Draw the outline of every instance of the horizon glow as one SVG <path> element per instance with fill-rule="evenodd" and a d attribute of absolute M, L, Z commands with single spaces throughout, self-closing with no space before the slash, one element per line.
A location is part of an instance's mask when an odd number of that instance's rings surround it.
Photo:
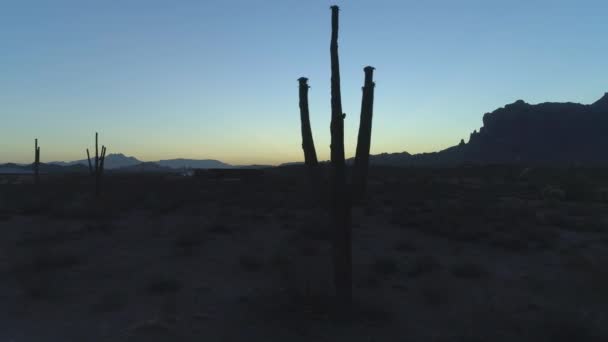
<path fill-rule="evenodd" d="M 552 102 L 593 103 L 608 90 L 608 47 L 605 41 L 608 30 L 603 14 L 608 8 L 606 1 L 517 0 L 508 2 L 469 1 L 324 1 L 273 0 L 261 1 L 135 0 L 131 1 L 27 0 L 0 2 L 0 162 L 32 163 L 34 138 L 39 138 L 42 162 L 86 159 L 85 149 L 93 147 L 96 130 L 109 153 L 121 153 L 146 161 L 180 158 L 215 159 L 232 164 L 275 164 L 302 160 L 297 79 L 302 76 L 309 77 L 311 123 L 319 160 L 329 160 L 330 86 L 330 4 L 341 5 L 339 41 L 347 158 L 354 154 L 358 130 L 364 65 L 374 65 L 376 88 L 371 154 L 406 151 L 412 153 L 437 151 L 459 143 L 482 125 L 482 115 L 521 98 L 529 103 Z"/>

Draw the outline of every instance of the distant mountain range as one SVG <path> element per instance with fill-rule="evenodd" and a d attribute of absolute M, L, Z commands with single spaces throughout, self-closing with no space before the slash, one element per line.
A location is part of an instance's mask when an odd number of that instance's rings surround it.
<path fill-rule="evenodd" d="M 554 164 L 559 165 L 582 164 L 608 164 L 608 92 L 602 98 L 590 105 L 571 103 L 544 103 L 533 105 L 520 100 L 505 106 L 483 116 L 483 127 L 472 132 L 467 142 L 462 139 L 459 144 L 438 152 L 417 154 L 401 153 L 384 153 L 370 156 L 370 163 L 374 165 L 407 166 L 444 166 L 470 163 L 479 164 L 510 164 L 514 163 L 529 164 Z M 152 162 L 142 162 L 136 158 L 117 153 L 106 156 L 105 166 L 108 170 L 124 172 L 171 172 L 186 168 L 214 169 L 221 168 L 258 168 L 271 167 L 266 165 L 234 166 L 217 160 L 175 159 Z M 84 159 L 70 162 L 53 162 L 41 165 L 41 171 L 50 173 L 61 172 L 86 172 L 88 168 L 88 160 Z M 0 173 L 31 173 L 31 165 L 9 164 L 0 165 Z M 285 163 L 280 166 L 298 165 L 302 163 Z M 352 164 L 352 158 L 347 161 Z"/>
<path fill-rule="evenodd" d="M 239 168 L 259 168 L 272 167 L 265 165 L 231 165 L 217 160 L 207 159 L 203 160 L 191 159 L 179 159 L 163 160 L 152 162 L 143 162 L 132 156 L 126 156 L 120 153 L 106 155 L 104 166 L 108 171 L 115 172 L 175 172 L 184 169 L 216 169 Z M 88 159 L 65 162 L 60 161 L 45 163 L 41 164 L 40 171 L 44 173 L 88 172 Z M 32 164 L 22 164 L 8 163 L 6 164 L 0 164 L 0 173 L 32 173 Z"/>
<path fill-rule="evenodd" d="M 608 164 L 608 92 L 602 98 L 590 105 L 571 103 L 544 103 L 533 105 L 520 100 L 505 106 L 483 116 L 483 127 L 471 133 L 467 143 L 463 138 L 459 144 L 438 152 L 417 154 L 401 153 L 386 153 L 370 156 L 370 163 L 377 165 L 408 166 L 438 166 L 468 163 L 479 164 L 511 164 L 515 163 L 528 164 L 568 165 L 573 164 L 587 165 Z"/>
<path fill-rule="evenodd" d="M 217 160 L 205 159 L 207 160 L 185 159 L 179 159 L 163 160 L 150 162 L 146 162 L 146 164 L 153 163 L 159 166 L 172 169 L 195 168 L 200 168 L 204 169 L 213 168 L 232 168 L 236 167 Z M 121 153 L 116 153 L 114 154 L 108 154 L 105 159 L 104 163 L 104 167 L 109 170 L 136 166 L 145 163 L 132 156 L 126 156 Z M 85 159 L 67 162 L 51 162 L 47 164 L 63 166 L 70 166 L 78 164 L 88 166 L 88 160 Z"/>

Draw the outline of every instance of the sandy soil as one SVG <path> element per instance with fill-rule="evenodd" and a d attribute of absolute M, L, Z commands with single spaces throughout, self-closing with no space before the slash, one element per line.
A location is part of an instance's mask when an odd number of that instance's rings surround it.
<path fill-rule="evenodd" d="M 596 197 L 584 198 L 547 190 L 547 184 L 487 170 L 472 176 L 463 171 L 428 172 L 400 170 L 377 170 L 371 173 L 368 199 L 353 208 L 354 305 L 352 322 L 340 322 L 330 318 L 331 264 L 328 236 L 329 221 L 321 193 L 314 190 L 303 172 L 293 169 L 268 172 L 263 178 L 251 181 L 199 180 L 160 177 L 107 177 L 103 200 L 95 201 L 89 194 L 92 189 L 85 179 L 47 179 L 41 191 L 28 184 L 0 186 L 0 341 L 28 342 L 33 341 L 604 341 L 608 339 L 608 209 L 608 203 Z"/>

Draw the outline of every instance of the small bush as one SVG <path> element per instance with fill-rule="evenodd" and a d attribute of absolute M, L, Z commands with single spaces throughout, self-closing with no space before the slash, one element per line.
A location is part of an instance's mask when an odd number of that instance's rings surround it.
<path fill-rule="evenodd" d="M 410 277 L 415 277 L 430 273 L 437 270 L 441 269 L 441 263 L 436 257 L 428 255 L 430 256 L 422 256 L 417 258 L 410 263 L 406 272 Z"/>
<path fill-rule="evenodd" d="M 558 187 L 557 187 L 549 185 L 544 187 L 541 193 L 543 199 L 550 201 L 561 201 L 565 199 L 566 195 L 565 191 Z"/>
<path fill-rule="evenodd" d="M 530 247 L 527 242 L 521 238 L 516 238 L 518 237 L 511 236 L 504 234 L 500 234 L 494 238 L 490 241 L 491 245 L 511 251 L 516 252 L 521 252 L 526 250 Z"/>
<path fill-rule="evenodd" d="M 186 230 L 188 231 L 181 232 L 175 241 L 175 247 L 180 254 L 184 255 L 189 256 L 193 254 L 195 248 L 203 244 L 204 240 L 204 235 L 202 231 L 198 230 Z"/>
<path fill-rule="evenodd" d="M 394 249 L 400 252 L 412 252 L 417 250 L 417 247 L 411 242 L 403 240 L 396 242 Z"/>
<path fill-rule="evenodd" d="M 421 292 L 422 297 L 425 303 L 430 306 L 435 307 L 441 306 L 447 302 L 448 298 L 445 289 L 438 287 L 438 284 L 427 284 L 426 286 L 422 287 Z"/>
<path fill-rule="evenodd" d="M 534 332 L 536 336 L 536 341 L 545 342 L 561 342 L 580 341 L 593 342 L 606 341 L 607 336 L 601 330 L 593 317 L 584 313 L 572 311 L 554 311 L 543 314 L 543 321 L 536 323 L 537 328 Z"/>
<path fill-rule="evenodd" d="M 97 302 L 92 305 L 91 309 L 93 312 L 104 313 L 113 313 L 118 312 L 125 308 L 128 303 L 128 295 L 120 291 L 112 291 L 105 293 L 99 298 Z"/>
<path fill-rule="evenodd" d="M 389 276 L 395 274 L 399 271 L 399 266 L 398 261 L 387 257 L 377 259 L 372 263 L 371 267 L 373 272 L 377 274 L 385 276 Z"/>
<path fill-rule="evenodd" d="M 489 273 L 483 265 L 475 263 L 463 263 L 457 264 L 451 266 L 450 270 L 453 275 L 457 277 L 464 278 L 481 278 L 487 276 Z"/>
<path fill-rule="evenodd" d="M 226 224 L 218 223 L 213 225 L 209 228 L 209 232 L 214 234 L 223 235 L 231 235 L 233 232 Z"/>
<path fill-rule="evenodd" d="M 263 266 L 263 262 L 258 258 L 256 256 L 250 255 L 241 255 L 239 258 L 239 264 L 242 269 L 249 272 L 255 272 L 261 270 Z"/>
<path fill-rule="evenodd" d="M 146 287 L 146 291 L 150 294 L 157 295 L 163 295 L 178 292 L 182 288 L 182 284 L 178 279 L 165 276 L 159 276 L 150 280 Z"/>
<path fill-rule="evenodd" d="M 15 270 L 21 272 L 31 272 L 36 273 L 48 271 L 55 271 L 74 267 L 83 263 L 83 259 L 81 256 L 72 254 L 61 254 L 41 253 L 34 256 L 32 260 L 22 265 L 17 266 Z"/>

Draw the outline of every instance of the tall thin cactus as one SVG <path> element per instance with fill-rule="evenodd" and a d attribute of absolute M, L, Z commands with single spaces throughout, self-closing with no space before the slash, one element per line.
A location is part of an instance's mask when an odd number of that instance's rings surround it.
<path fill-rule="evenodd" d="M 89 149 L 86 149 L 89 168 L 90 174 L 94 177 L 95 183 L 95 196 L 99 198 L 101 191 L 101 185 L 102 177 L 104 170 L 104 164 L 106 153 L 106 147 L 102 145 L 101 151 L 101 155 L 99 154 L 98 143 L 98 134 L 96 131 L 95 136 L 95 148 L 94 165 L 92 165 Z"/>
<path fill-rule="evenodd" d="M 33 167 L 35 184 L 38 185 L 39 183 L 39 179 L 40 159 L 40 148 L 38 145 L 38 140 L 36 137 L 35 142 L 35 157 Z"/>
<path fill-rule="evenodd" d="M 344 121 L 345 115 L 342 110 L 338 48 L 339 12 L 339 6 L 332 6 L 332 30 L 330 47 L 331 65 L 331 159 L 331 176 L 332 190 L 331 203 L 332 207 L 333 235 L 334 283 L 338 305 L 340 310 L 348 311 L 352 302 L 352 259 L 351 242 L 352 238 L 350 216 L 351 205 L 346 186 L 346 171 L 344 147 Z"/>
<path fill-rule="evenodd" d="M 305 165 L 315 167 L 318 165 L 318 161 L 311 129 L 308 100 L 308 93 L 309 87 L 307 83 L 308 79 L 304 77 L 298 78 L 299 84 L 299 101 L 301 125 L 302 143 L 305 159 Z"/>
<path fill-rule="evenodd" d="M 369 156 L 371 141 L 371 137 L 373 110 L 374 92 L 375 84 L 373 81 L 373 74 L 374 68 L 370 66 L 364 67 L 365 78 L 364 85 L 362 89 L 362 98 L 360 124 L 359 129 L 357 146 L 353 174 L 353 195 L 357 197 L 361 197 L 365 195 L 367 183 L 367 177 L 369 165 Z"/>
<path fill-rule="evenodd" d="M 333 229 L 333 237 L 332 241 L 333 249 L 334 285 L 336 293 L 337 310 L 346 317 L 352 306 L 352 242 L 351 219 L 352 193 L 365 188 L 371 138 L 371 125 L 373 109 L 373 72 L 374 68 L 369 66 L 364 69 L 365 75 L 365 81 L 363 92 L 360 128 L 357 146 L 357 161 L 356 182 L 354 189 L 347 187 L 344 142 L 344 120 L 346 115 L 342 111 L 338 47 L 339 6 L 332 6 L 332 31 L 330 48 L 331 62 L 331 171 L 331 213 Z M 300 99 L 301 117 L 308 117 L 307 95 L 308 89 L 306 78 L 300 78 Z M 302 136 L 303 142 L 307 142 L 309 134 L 312 143 L 312 137 L 309 124 L 306 128 L 302 119 Z M 303 143 L 306 164 L 310 166 L 307 148 Z"/>

